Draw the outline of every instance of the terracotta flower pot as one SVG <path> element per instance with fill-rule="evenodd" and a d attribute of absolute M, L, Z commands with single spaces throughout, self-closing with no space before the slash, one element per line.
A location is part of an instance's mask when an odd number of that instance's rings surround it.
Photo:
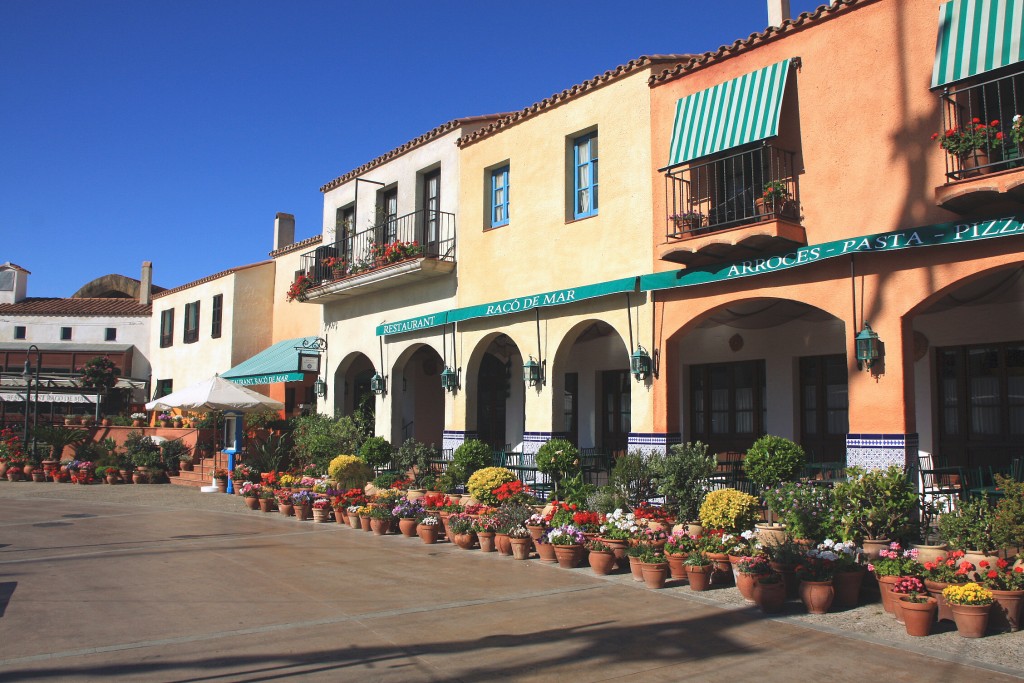
<path fill-rule="evenodd" d="M 950 584 L 943 582 L 938 582 L 925 579 L 924 583 L 931 597 L 935 598 L 937 602 L 937 620 L 942 621 L 942 620 L 953 621 L 953 615 L 950 607 L 942 594 L 942 590 Z"/>
<path fill-rule="evenodd" d="M 481 552 L 495 552 L 495 532 L 478 532 L 477 535 Z"/>
<path fill-rule="evenodd" d="M 312 515 L 312 509 L 311 504 L 304 504 L 302 505 L 294 504 L 294 512 L 295 518 L 299 521 L 305 521 L 310 519 Z"/>
<path fill-rule="evenodd" d="M 245 503 L 250 510 L 255 510 L 259 509 L 259 498 L 254 496 L 249 496 L 244 498 Z"/>
<path fill-rule="evenodd" d="M 901 595 L 899 599 L 900 608 L 903 613 L 905 630 L 909 636 L 921 637 L 930 635 L 937 614 L 938 604 L 935 598 L 928 597 L 926 602 L 921 603 L 911 602 L 910 596 Z"/>
<path fill-rule="evenodd" d="M 669 569 L 667 562 L 660 562 L 658 563 L 641 563 L 643 580 L 647 588 L 654 589 L 659 589 L 664 588 L 666 581 L 668 577 Z"/>
<path fill-rule="evenodd" d="M 630 556 L 628 557 L 630 572 L 631 572 L 632 580 L 639 582 L 643 582 L 642 568 L 642 564 L 636 557 Z"/>
<path fill-rule="evenodd" d="M 342 525 L 348 525 L 348 521 L 346 513 L 343 507 L 334 507 L 334 519 L 337 524 Z"/>
<path fill-rule="evenodd" d="M 866 572 L 864 569 L 858 569 L 854 571 L 836 571 L 833 577 L 833 586 L 835 589 L 835 597 L 833 603 L 835 607 L 843 609 L 853 608 L 858 605 L 860 589 Z"/>
<path fill-rule="evenodd" d="M 268 513 L 273 511 L 274 503 L 273 499 L 260 498 L 258 501 L 259 508 L 263 513 Z"/>
<path fill-rule="evenodd" d="M 604 538 L 599 539 L 611 548 L 619 568 L 621 569 L 625 568 L 627 563 L 626 554 L 627 544 L 624 540 Z"/>
<path fill-rule="evenodd" d="M 452 539 L 453 543 L 462 549 L 467 550 L 473 549 L 476 543 L 476 536 L 472 533 L 467 533 L 463 534 L 453 534 Z"/>
<path fill-rule="evenodd" d="M 510 540 L 507 534 L 501 533 L 496 533 L 495 538 L 495 547 L 499 555 L 504 556 L 511 556 L 512 553 Z"/>
<path fill-rule="evenodd" d="M 679 580 L 686 580 L 686 573 L 684 564 L 683 564 L 687 556 L 684 552 L 680 554 L 666 554 L 665 557 L 669 564 L 670 576 L 672 579 Z"/>
<path fill-rule="evenodd" d="M 756 583 L 757 575 L 749 573 L 738 571 L 735 578 L 736 586 L 745 602 L 751 603 L 755 602 L 753 597 L 754 587 Z"/>
<path fill-rule="evenodd" d="M 881 550 L 888 548 L 891 542 L 889 539 L 865 539 L 862 543 L 862 545 L 865 557 L 870 560 L 877 560 L 880 556 L 879 554 Z"/>
<path fill-rule="evenodd" d="M 368 515 L 366 516 L 361 515 L 360 517 L 362 530 L 368 533 L 372 531 L 371 519 Z"/>
<path fill-rule="evenodd" d="M 554 550 L 556 559 L 560 567 L 566 569 L 572 569 L 578 566 L 582 562 L 583 556 L 583 546 L 579 544 L 572 544 L 568 545 L 554 545 Z"/>
<path fill-rule="evenodd" d="M 992 590 L 994 602 L 990 617 L 990 623 L 994 630 L 1015 632 L 1019 630 L 1022 603 L 1024 603 L 1024 590 L 1014 590 L 1010 591 L 998 590 Z"/>
<path fill-rule="evenodd" d="M 770 614 L 775 614 L 782 611 L 786 598 L 786 587 L 783 581 L 772 583 L 763 584 L 756 580 L 753 591 L 754 602 L 763 613 Z"/>
<path fill-rule="evenodd" d="M 528 525 L 527 527 L 533 539 L 536 540 L 540 539 L 544 532 L 544 527 L 537 525 Z"/>
<path fill-rule="evenodd" d="M 617 565 L 614 553 L 610 551 L 589 551 L 588 562 L 593 572 L 597 575 L 607 575 L 614 571 Z"/>
<path fill-rule="evenodd" d="M 797 598 L 800 583 L 795 574 L 795 565 L 775 562 L 769 562 L 772 569 L 783 577 L 783 583 L 786 589 L 786 595 L 787 599 Z"/>
<path fill-rule="evenodd" d="M 510 538 L 511 549 L 513 558 L 519 560 L 526 560 L 530 558 L 530 555 L 533 549 L 533 540 L 530 538 Z"/>
<path fill-rule="evenodd" d="M 278 503 L 278 511 L 284 516 L 290 516 L 294 515 L 294 508 L 293 504 L 289 503 Z"/>
<path fill-rule="evenodd" d="M 984 636 L 990 616 L 992 605 L 957 605 L 950 605 L 959 635 L 966 638 L 979 638 Z"/>
<path fill-rule="evenodd" d="M 800 585 L 800 597 L 806 609 L 809 614 L 826 614 L 831 606 L 834 598 L 834 589 L 831 581 L 802 581 Z"/>
<path fill-rule="evenodd" d="M 881 595 L 883 608 L 889 614 L 895 616 L 895 599 L 893 598 L 892 587 L 902 578 L 898 576 L 881 576 L 877 578 Z"/>
<path fill-rule="evenodd" d="M 402 535 L 406 537 L 417 537 L 417 521 L 413 518 L 401 518 L 399 521 L 399 530 Z"/>
<path fill-rule="evenodd" d="M 710 586 L 710 579 L 712 571 L 711 565 L 701 567 L 688 565 L 686 568 L 687 577 L 691 590 L 698 591 L 706 591 Z"/>
<path fill-rule="evenodd" d="M 419 524 L 416 529 L 419 537 L 425 544 L 434 544 L 437 542 L 439 529 L 437 525 L 429 525 Z"/>
<path fill-rule="evenodd" d="M 325 508 L 312 508 L 313 523 L 325 523 L 330 521 L 331 510 L 330 506 Z"/>
<path fill-rule="evenodd" d="M 538 555 L 539 560 L 544 563 L 553 564 L 557 562 L 553 545 L 549 543 L 541 543 L 534 541 L 534 545 Z"/>
<path fill-rule="evenodd" d="M 347 520 L 350 527 L 357 530 L 361 529 L 361 518 L 357 514 L 351 513 L 347 515 Z"/>
<path fill-rule="evenodd" d="M 387 519 L 370 518 L 370 524 L 371 530 L 373 534 L 378 536 L 387 534 L 391 526 L 391 520 Z"/>

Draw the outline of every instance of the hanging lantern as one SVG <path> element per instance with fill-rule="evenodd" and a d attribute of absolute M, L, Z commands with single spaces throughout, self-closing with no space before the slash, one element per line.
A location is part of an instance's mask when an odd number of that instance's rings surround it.
<path fill-rule="evenodd" d="M 875 362 L 881 357 L 881 342 L 877 333 L 872 330 L 869 324 L 864 323 L 864 328 L 855 336 L 856 356 L 858 363 L 858 369 L 863 363 L 866 368 L 870 369 Z"/>
<path fill-rule="evenodd" d="M 531 355 L 523 367 L 523 379 L 531 387 L 535 387 L 539 385 L 543 382 L 543 366 L 535 360 Z"/>
<path fill-rule="evenodd" d="M 631 356 L 631 371 L 637 381 L 644 381 L 652 374 L 653 363 L 652 359 L 644 347 L 639 344 Z"/>
<path fill-rule="evenodd" d="M 314 383 L 314 388 L 316 395 L 322 398 L 326 398 L 327 394 L 327 384 L 322 378 L 318 377 Z"/>
<path fill-rule="evenodd" d="M 386 394 L 387 388 L 386 390 L 387 382 L 386 377 L 381 376 L 379 373 L 375 373 L 370 381 L 370 387 L 372 392 L 377 395 L 382 395 Z"/>
<path fill-rule="evenodd" d="M 448 366 L 446 365 L 440 376 L 442 388 L 453 393 L 458 388 L 459 384 L 458 374 Z"/>

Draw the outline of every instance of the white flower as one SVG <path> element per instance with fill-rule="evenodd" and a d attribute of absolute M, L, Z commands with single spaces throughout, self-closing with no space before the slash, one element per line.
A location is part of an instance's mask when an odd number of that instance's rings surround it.
<path fill-rule="evenodd" d="M 745 540 L 750 541 L 754 536 L 754 532 L 750 530 L 747 530 L 741 533 L 741 537 Z"/>
<path fill-rule="evenodd" d="M 822 543 L 821 545 L 829 548 L 834 547 L 835 543 L 832 539 L 826 538 Z"/>
<path fill-rule="evenodd" d="M 819 557 L 825 560 L 834 561 L 838 559 L 838 555 L 833 552 L 829 551 L 824 551 L 819 553 Z"/>

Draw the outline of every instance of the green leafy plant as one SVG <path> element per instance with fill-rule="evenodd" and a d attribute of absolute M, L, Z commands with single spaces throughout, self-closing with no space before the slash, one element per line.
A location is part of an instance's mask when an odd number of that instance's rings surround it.
<path fill-rule="evenodd" d="M 996 547 L 1001 548 L 1020 547 L 1024 542 L 1024 484 L 1002 475 L 996 475 L 995 479 L 997 487 L 1003 491 L 1003 496 L 996 502 L 992 524 L 992 539 Z"/>
<path fill-rule="evenodd" d="M 777 486 L 781 482 L 794 480 L 806 463 L 805 451 L 790 439 L 772 435 L 765 435 L 757 440 L 747 452 L 743 464 L 744 471 L 749 479 L 761 489 Z"/>
<path fill-rule="evenodd" d="M 832 512 L 832 490 L 826 486 L 815 485 L 811 483 L 787 482 L 775 488 L 764 491 L 762 495 L 767 505 L 777 516 L 780 522 L 786 525 L 787 532 L 796 539 L 824 539 L 830 535 L 833 523 Z"/>
<path fill-rule="evenodd" d="M 378 437 L 374 436 L 366 439 L 360 448 L 359 455 L 367 464 L 376 469 L 382 468 L 391 464 L 393 456 L 393 450 L 389 441 L 382 437 Z"/>
<path fill-rule="evenodd" d="M 36 428 L 33 432 L 37 440 L 48 444 L 51 448 L 50 459 L 59 460 L 66 446 L 76 446 L 85 442 L 88 437 L 87 431 L 56 426 L 42 426 Z"/>
<path fill-rule="evenodd" d="M 422 443 L 411 438 L 404 441 L 394 454 L 394 464 L 397 470 L 403 475 L 412 476 L 416 484 L 421 485 L 424 477 L 430 474 L 431 461 L 439 458 L 440 454 L 435 446 Z"/>
<path fill-rule="evenodd" d="M 662 470 L 661 461 L 663 456 L 654 451 L 634 450 L 618 457 L 610 476 L 610 483 L 614 488 L 617 496 L 625 500 L 630 508 L 635 508 L 642 502 L 650 500 L 658 495 L 658 473 Z"/>
<path fill-rule="evenodd" d="M 952 155 L 963 158 L 977 150 L 985 150 L 1000 147 L 1003 136 L 999 128 L 1000 124 L 998 120 L 994 120 L 987 124 L 979 118 L 973 118 L 972 121 L 948 129 L 942 133 L 934 133 L 930 139 L 938 141 L 941 147 Z"/>
<path fill-rule="evenodd" d="M 173 468 L 177 463 L 191 459 L 193 450 L 179 439 L 175 439 L 164 442 L 160 444 L 161 456 L 164 466 Z"/>
<path fill-rule="evenodd" d="M 161 466 L 161 454 L 160 447 L 148 437 L 139 432 L 134 431 L 129 433 L 125 440 L 124 447 L 128 459 L 134 466 L 139 467 L 155 468 Z"/>
<path fill-rule="evenodd" d="M 267 429 L 270 423 L 278 420 L 279 416 L 276 411 L 268 410 L 260 410 L 249 413 L 245 415 L 245 427 L 250 430 Z"/>
<path fill-rule="evenodd" d="M 700 506 L 708 490 L 710 478 L 716 469 L 716 460 L 713 454 L 709 454 L 707 445 L 699 441 L 690 443 L 672 445 L 664 459 L 660 460 L 657 474 L 658 490 L 668 500 L 667 507 L 682 520 L 692 521 L 698 518 Z"/>
<path fill-rule="evenodd" d="M 448 467 L 447 472 L 455 484 L 466 483 L 475 472 L 483 468 L 491 466 L 493 461 L 493 450 L 491 446 L 480 440 L 470 439 L 459 445 L 453 453 L 452 460 Z"/>
<path fill-rule="evenodd" d="M 280 471 L 292 450 L 291 437 L 287 434 L 276 435 L 270 434 L 263 438 L 257 438 L 250 440 L 247 450 L 246 456 L 250 465 L 259 472 L 273 472 Z M 317 463 L 321 458 L 317 457 Z"/>
<path fill-rule="evenodd" d="M 559 488 L 562 480 L 572 477 L 581 472 L 579 451 L 570 441 L 563 439 L 551 439 L 540 447 L 535 456 L 536 467 L 539 472 L 550 477 L 554 485 L 554 495 L 559 497 Z"/>
<path fill-rule="evenodd" d="M 833 504 L 840 530 L 845 540 L 870 539 L 891 539 L 900 538 L 907 534 L 917 507 L 918 497 L 913 484 L 902 469 L 896 465 L 886 469 L 868 470 L 857 467 L 847 468 L 848 480 L 834 485 Z"/>
<path fill-rule="evenodd" d="M 939 516 L 939 533 L 953 549 L 966 550 L 975 550 L 985 552 L 994 550 L 1001 544 L 996 541 L 994 531 L 995 507 L 985 498 L 960 502 L 955 509 Z M 1012 545 L 1020 542 L 1019 536 Z"/>
<path fill-rule="evenodd" d="M 339 455 L 330 462 L 327 472 L 329 477 L 338 483 L 343 488 L 361 487 L 372 475 L 372 470 L 362 459 L 353 455 Z"/>

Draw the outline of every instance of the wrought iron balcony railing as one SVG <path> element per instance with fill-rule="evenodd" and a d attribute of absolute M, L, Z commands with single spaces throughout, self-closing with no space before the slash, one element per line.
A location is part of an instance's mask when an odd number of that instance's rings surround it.
<path fill-rule="evenodd" d="M 366 230 L 351 233 L 346 225 L 337 227 L 337 241 L 329 245 L 323 245 L 301 257 L 300 267 L 315 286 L 326 282 L 373 271 L 408 259 L 421 258 L 455 262 L 455 214 L 431 210 L 420 210 L 403 216 L 384 219 Z"/>
<path fill-rule="evenodd" d="M 1024 115 L 1024 71 L 964 87 L 959 87 L 954 90 L 946 89 L 940 94 L 942 114 L 942 131 L 933 136 L 946 151 L 946 175 L 952 181 L 974 177 L 995 171 L 1024 167 L 1024 119 L 1015 120 L 1016 116 Z"/>
<path fill-rule="evenodd" d="M 676 240 L 781 217 L 799 221 L 799 189 L 794 168 L 795 153 L 764 144 L 723 157 L 666 172 L 667 239 Z"/>

